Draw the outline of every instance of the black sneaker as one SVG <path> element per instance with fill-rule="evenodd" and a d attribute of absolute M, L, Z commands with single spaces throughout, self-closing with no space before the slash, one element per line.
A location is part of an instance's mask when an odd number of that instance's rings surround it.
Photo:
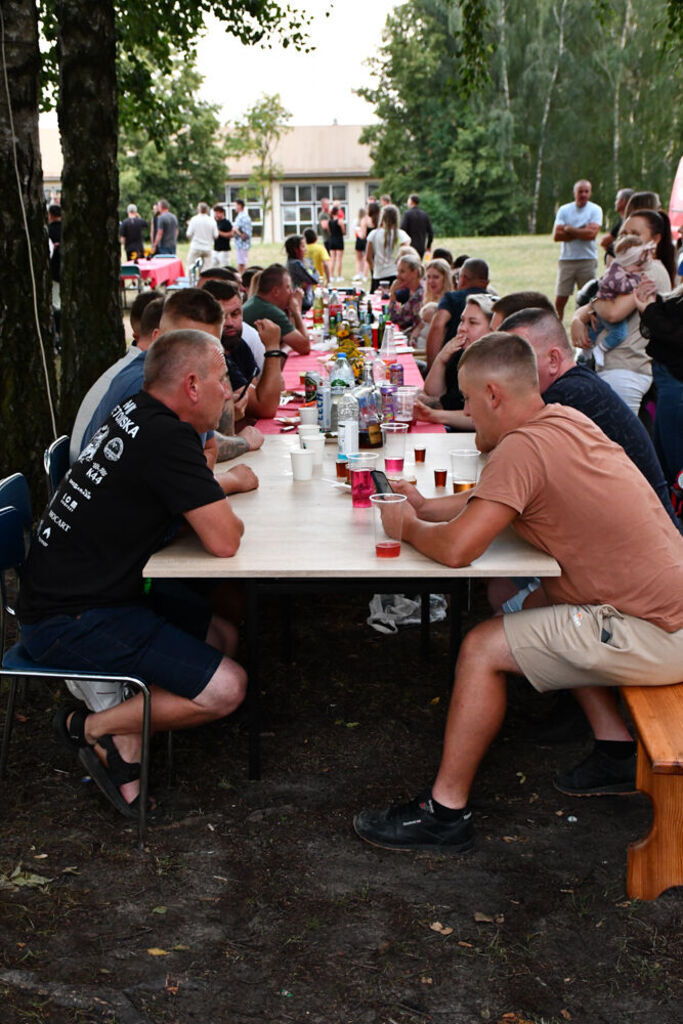
<path fill-rule="evenodd" d="M 371 844 L 381 848 L 401 851 L 422 850 L 442 850 L 446 852 L 463 852 L 472 848 L 474 831 L 471 810 L 465 809 L 461 817 L 451 822 L 437 819 L 434 814 L 430 791 L 426 791 L 407 803 L 394 805 L 382 810 L 361 811 L 354 819 L 354 828 L 359 837 Z"/>
<path fill-rule="evenodd" d="M 595 748 L 587 758 L 572 769 L 555 777 L 553 786 L 566 795 L 578 796 L 629 795 L 637 792 L 636 785 L 636 753 L 625 759 L 616 759 Z"/>

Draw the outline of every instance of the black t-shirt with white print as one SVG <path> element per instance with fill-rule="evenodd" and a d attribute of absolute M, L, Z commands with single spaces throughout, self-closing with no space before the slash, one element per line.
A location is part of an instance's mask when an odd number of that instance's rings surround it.
<path fill-rule="evenodd" d="M 57 614 L 76 615 L 92 607 L 106 607 L 139 601 L 142 596 L 142 569 L 148 558 L 162 543 L 177 516 L 225 498 L 207 464 L 199 434 L 165 405 L 142 391 L 117 406 L 68 471 L 40 520 L 22 576 L 19 609 L 20 621 L 30 624 Z"/>

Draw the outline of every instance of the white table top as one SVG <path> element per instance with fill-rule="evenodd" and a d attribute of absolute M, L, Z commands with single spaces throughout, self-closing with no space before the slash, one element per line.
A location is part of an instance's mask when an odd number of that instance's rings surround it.
<path fill-rule="evenodd" d="M 297 435 L 268 436 L 262 448 L 230 463 L 219 465 L 219 470 L 246 462 L 259 477 L 260 485 L 257 491 L 231 496 L 231 504 L 246 526 L 239 550 L 233 558 L 217 558 L 205 552 L 194 533 L 178 539 L 149 559 L 143 571 L 144 576 L 165 578 L 302 579 L 310 578 L 373 579 L 523 576 L 560 576 L 560 569 L 556 560 L 518 538 L 511 529 L 503 532 L 472 565 L 454 570 L 431 560 L 403 542 L 399 558 L 378 559 L 374 553 L 373 510 L 352 508 L 350 489 L 335 480 L 336 445 L 327 445 L 322 470 L 316 469 L 312 481 L 293 482 L 289 450 L 298 444 Z M 420 490 L 429 497 L 452 493 L 448 452 L 457 448 L 474 448 L 474 434 L 421 434 L 408 436 L 405 476 L 415 475 Z M 427 446 L 426 464 L 415 466 L 412 454 L 412 439 Z M 447 489 L 434 489 L 433 469 L 438 467 L 449 468 Z M 378 468 L 383 469 L 382 449 L 378 449 Z"/>

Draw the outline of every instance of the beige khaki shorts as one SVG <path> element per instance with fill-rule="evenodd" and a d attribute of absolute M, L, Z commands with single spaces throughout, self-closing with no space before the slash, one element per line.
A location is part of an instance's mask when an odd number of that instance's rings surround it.
<path fill-rule="evenodd" d="M 556 296 L 569 297 L 572 293 L 575 285 L 579 289 L 597 275 L 597 261 L 592 259 L 582 259 L 578 260 L 559 260 L 556 286 Z"/>
<path fill-rule="evenodd" d="M 659 685 L 683 682 L 683 629 L 669 633 L 647 621 L 618 612 L 609 605 L 594 606 L 555 605 L 508 614 L 503 617 L 505 636 L 512 653 L 522 672 L 539 692 L 595 685 L 618 686 L 625 685 Z"/>

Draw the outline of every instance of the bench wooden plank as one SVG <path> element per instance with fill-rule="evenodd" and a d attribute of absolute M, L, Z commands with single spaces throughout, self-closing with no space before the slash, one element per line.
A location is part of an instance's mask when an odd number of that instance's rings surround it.
<path fill-rule="evenodd" d="M 622 687 L 621 692 L 652 765 L 652 771 L 656 773 L 673 774 L 683 772 L 683 683 L 675 685 L 650 687 L 644 686 Z"/>
<path fill-rule="evenodd" d="M 630 845 L 628 850 L 627 891 L 630 897 L 646 900 L 656 899 L 664 890 L 673 886 L 683 886 L 683 684 L 669 686 L 647 687 L 623 687 L 621 691 L 638 733 L 637 788 L 648 795 L 653 804 L 653 818 L 650 830 L 644 838 Z"/>

